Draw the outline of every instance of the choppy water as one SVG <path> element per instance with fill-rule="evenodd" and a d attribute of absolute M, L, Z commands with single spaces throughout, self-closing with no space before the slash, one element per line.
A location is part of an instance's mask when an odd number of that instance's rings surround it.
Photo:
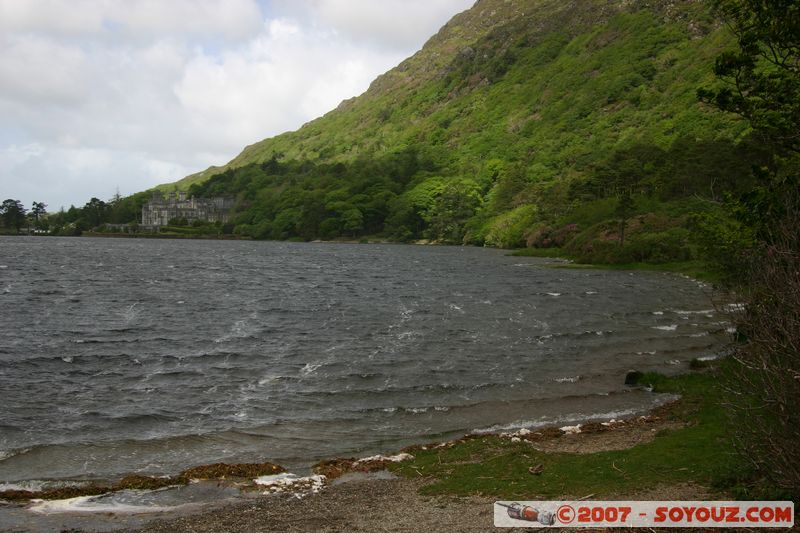
<path fill-rule="evenodd" d="M 35 480 L 107 478 L 127 473 L 169 474 L 198 464 L 268 460 L 295 467 L 326 457 L 394 450 L 408 443 L 448 437 L 475 430 L 491 430 L 637 413 L 663 400 L 650 392 L 625 390 L 622 379 L 629 369 L 675 369 L 695 356 L 712 355 L 725 335 L 725 319 L 712 310 L 707 290 L 694 281 L 668 274 L 543 268 L 543 260 L 507 257 L 501 251 L 475 248 L 197 241 L 1 238 L 0 251 L 0 487 L 35 486 Z"/>

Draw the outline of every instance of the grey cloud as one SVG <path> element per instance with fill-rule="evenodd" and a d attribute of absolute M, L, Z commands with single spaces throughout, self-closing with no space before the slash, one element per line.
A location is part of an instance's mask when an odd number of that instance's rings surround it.
<path fill-rule="evenodd" d="M 295 128 L 335 107 L 340 101 L 363 92 L 375 77 L 415 51 L 447 18 L 468 5 L 468 0 L 351 0 L 275 0 L 266 21 L 255 0 L 0 0 L 0 115 L 0 194 L 29 202 L 35 200 L 54 205 L 81 204 L 92 196 L 109 197 L 118 185 L 126 195 L 229 160 L 247 144 Z"/>
<path fill-rule="evenodd" d="M 276 0 L 272 3 L 278 12 L 300 17 L 323 28 L 330 28 L 340 33 L 343 38 L 376 47 L 406 51 L 410 48 L 418 48 L 445 23 L 457 13 L 470 7 L 476 0 L 308 0 L 304 1 L 290 0 Z"/>
<path fill-rule="evenodd" d="M 172 35 L 196 35 L 205 38 L 217 35 L 232 39 L 245 39 L 257 33 L 261 25 L 262 13 L 256 0 L 32 0 L 0 0 L 0 30 L 8 32 L 43 33 L 59 37 L 98 38 L 102 37 L 136 39 L 143 37 L 150 38 L 168 33 Z"/>

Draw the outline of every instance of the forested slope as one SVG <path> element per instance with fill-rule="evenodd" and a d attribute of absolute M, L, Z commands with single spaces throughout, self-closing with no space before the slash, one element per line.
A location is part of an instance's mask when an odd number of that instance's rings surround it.
<path fill-rule="evenodd" d="M 397 240 L 427 239 L 444 242 L 505 246 L 561 247 L 588 260 L 615 261 L 684 259 L 693 255 L 687 231 L 692 214 L 713 211 L 726 192 L 738 192 L 751 186 L 751 162 L 760 158 L 760 146 L 748 137 L 746 124 L 699 103 L 696 89 L 712 82 L 714 57 L 734 43 L 726 29 L 715 22 L 704 3 L 687 0 L 638 2 L 615 0 L 481 0 L 471 9 L 455 17 L 415 55 L 376 80 L 367 92 L 298 130 L 251 145 L 226 166 L 190 176 L 175 185 L 199 196 L 230 194 L 238 197 L 237 232 L 257 238 L 300 239 L 376 236 Z"/>

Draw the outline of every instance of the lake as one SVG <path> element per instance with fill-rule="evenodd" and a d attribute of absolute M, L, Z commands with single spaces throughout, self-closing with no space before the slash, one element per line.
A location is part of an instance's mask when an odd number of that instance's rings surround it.
<path fill-rule="evenodd" d="M 692 358 L 712 356 L 726 339 L 727 322 L 710 304 L 709 288 L 694 280 L 667 273 L 552 268 L 551 260 L 509 257 L 501 250 L 475 248 L 228 241 L 3 237 L 0 242 L 0 488 L 36 488 L 48 479 L 107 479 L 127 473 L 172 474 L 192 466 L 217 462 L 274 462 L 296 469 L 307 468 L 318 459 L 393 451 L 405 445 L 455 437 L 471 431 L 493 431 L 619 417 L 643 412 L 670 398 L 623 385 L 627 370 L 684 371 Z"/>

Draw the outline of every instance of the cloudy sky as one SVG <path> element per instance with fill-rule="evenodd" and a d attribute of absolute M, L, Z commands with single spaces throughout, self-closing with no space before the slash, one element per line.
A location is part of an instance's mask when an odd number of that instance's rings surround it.
<path fill-rule="evenodd" d="M 116 191 L 128 195 L 232 159 L 245 145 L 297 127 L 335 107 L 341 100 L 362 93 L 374 78 L 417 51 L 451 16 L 472 6 L 474 0 L 0 0 L 0 199 L 19 199 L 29 208 L 32 201 L 45 201 L 51 211 L 74 204 L 80 206 L 93 196 L 108 200 Z"/>

